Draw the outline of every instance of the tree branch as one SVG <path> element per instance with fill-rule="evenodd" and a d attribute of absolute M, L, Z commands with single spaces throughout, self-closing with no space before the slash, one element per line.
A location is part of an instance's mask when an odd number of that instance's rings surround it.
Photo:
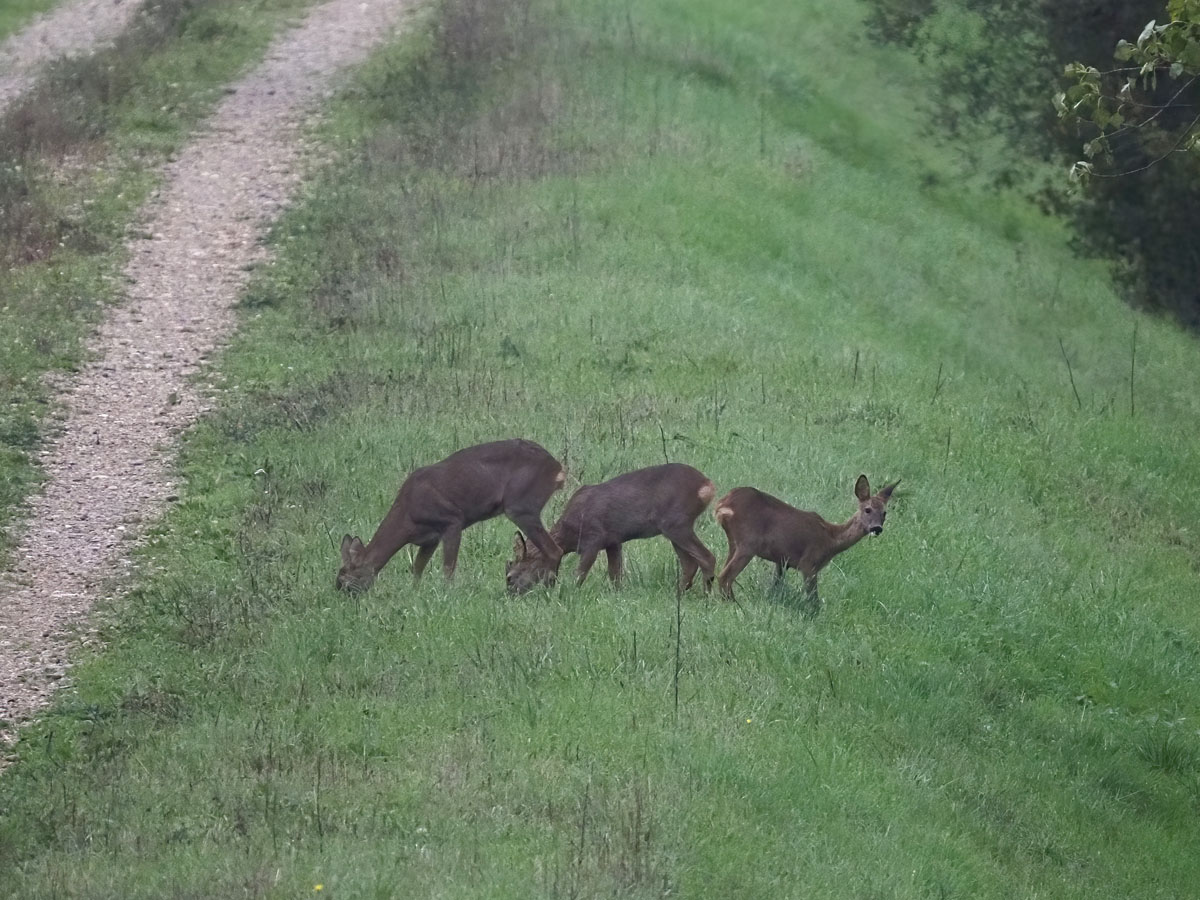
<path fill-rule="evenodd" d="M 1171 149 L 1157 158 L 1139 167 L 1119 173 L 1111 173 L 1107 174 L 1092 172 L 1092 177 L 1105 178 L 1118 178 L 1142 172 L 1161 162 L 1174 153 L 1179 151 L 1184 142 L 1190 137 L 1194 128 L 1200 120 L 1199 113 L 1184 130 L 1181 136 L 1176 142 Z"/>

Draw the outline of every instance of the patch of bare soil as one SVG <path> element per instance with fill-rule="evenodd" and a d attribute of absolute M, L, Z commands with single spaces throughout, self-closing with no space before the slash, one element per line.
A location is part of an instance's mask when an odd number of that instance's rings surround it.
<path fill-rule="evenodd" d="M 177 490 L 172 473 L 171 440 L 205 411 L 204 401 L 192 378 L 236 326 L 233 306 L 253 264 L 265 259 L 261 238 L 298 184 L 305 152 L 299 133 L 339 71 L 357 62 L 385 38 L 416 0 L 327 0 L 313 9 L 299 26 L 275 40 L 263 64 L 232 88 L 204 132 L 167 167 L 163 187 L 144 212 L 144 239 L 132 242 L 126 270 L 127 302 L 110 314 L 93 339 L 93 362 L 64 385 L 62 429 L 41 459 L 47 479 L 44 490 L 32 500 L 28 528 L 15 553 L 15 570 L 0 582 L 0 740 L 14 741 L 18 725 L 44 706 L 64 677 L 82 620 L 107 585 L 128 568 L 127 550 L 143 524 L 157 517 Z"/>
<path fill-rule="evenodd" d="M 54 59 L 88 52 L 110 40 L 122 31 L 143 4 L 143 0 L 69 0 L 35 19 L 26 27 L 0 43 L 0 113 L 14 99 L 29 87 L 41 66 Z"/>

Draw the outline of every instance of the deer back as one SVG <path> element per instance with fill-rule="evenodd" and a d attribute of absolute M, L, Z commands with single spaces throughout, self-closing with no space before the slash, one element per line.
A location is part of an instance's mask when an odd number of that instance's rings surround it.
<path fill-rule="evenodd" d="M 678 524 L 694 522 L 707 506 L 715 492 L 711 481 L 694 467 L 678 463 L 670 463 L 637 470 L 623 474 L 600 484 L 583 487 L 574 495 L 553 529 L 572 550 L 584 544 L 603 546 L 658 535 Z"/>

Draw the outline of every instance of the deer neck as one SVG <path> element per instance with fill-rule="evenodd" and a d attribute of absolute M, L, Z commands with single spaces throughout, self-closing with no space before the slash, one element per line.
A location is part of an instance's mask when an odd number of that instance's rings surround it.
<path fill-rule="evenodd" d="M 565 513 L 548 531 L 549 535 L 562 550 L 564 554 L 575 551 L 579 548 L 577 539 L 573 541 L 569 540 L 569 536 L 572 530 L 566 523 Z M 576 539 L 578 536 L 578 528 L 575 529 Z"/>
<path fill-rule="evenodd" d="M 404 514 L 393 507 L 386 516 L 373 536 L 364 548 L 364 557 L 376 574 L 380 571 L 397 552 L 410 541 L 412 535 Z"/>
<path fill-rule="evenodd" d="M 830 557 L 834 556 L 850 548 L 864 537 L 867 532 L 857 515 L 842 524 L 829 524 L 827 528 L 831 543 L 830 550 Z"/>

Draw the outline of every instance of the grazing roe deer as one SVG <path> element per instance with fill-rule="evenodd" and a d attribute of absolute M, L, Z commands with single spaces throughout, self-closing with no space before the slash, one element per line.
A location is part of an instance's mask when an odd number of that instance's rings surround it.
<path fill-rule="evenodd" d="M 726 533 L 729 543 L 729 555 L 718 579 L 721 592 L 727 599 L 733 599 L 733 581 L 753 558 L 759 557 L 775 563 L 777 583 L 783 578 L 785 567 L 797 569 L 803 574 L 807 597 L 814 606 L 819 606 L 817 575 L 833 557 L 852 546 L 869 533 L 874 536 L 882 532 L 888 502 L 899 481 L 889 484 L 872 496 L 866 475 L 859 475 L 854 490 L 860 508 L 852 518 L 841 524 L 830 523 L 814 512 L 800 510 L 772 496 L 751 487 L 736 487 L 717 503 L 715 517 Z"/>
<path fill-rule="evenodd" d="M 580 558 L 576 575 L 577 585 L 583 582 L 601 550 L 607 553 L 609 578 L 617 586 L 622 574 L 622 544 L 627 541 L 663 535 L 672 543 L 682 568 L 679 586 L 682 591 L 690 587 L 698 569 L 704 572 L 705 590 L 710 589 L 715 573 L 715 557 L 695 534 L 694 522 L 710 503 L 715 493 L 714 485 L 703 473 L 688 465 L 671 463 L 628 472 L 601 484 L 584 486 L 575 492 L 549 534 L 564 553 L 579 552 Z M 505 568 L 509 592 L 522 594 L 537 584 L 554 584 L 561 559 L 548 559 L 536 544 L 531 549 L 519 532 L 514 543 L 514 559 Z"/>
<path fill-rule="evenodd" d="M 562 554 L 541 523 L 541 511 L 551 495 L 565 483 L 565 469 L 546 449 L 531 441 L 515 439 L 482 444 L 460 450 L 440 462 L 413 471 L 403 483 L 394 503 L 369 542 L 364 546 L 358 537 L 344 536 L 341 545 L 341 567 L 334 582 L 340 590 L 366 591 L 393 555 L 409 543 L 419 548 L 413 565 L 414 581 L 419 580 L 438 543 L 442 542 L 444 577 L 453 578 L 463 529 L 502 513 L 527 533 L 536 547 L 549 559 L 557 561 Z"/>

